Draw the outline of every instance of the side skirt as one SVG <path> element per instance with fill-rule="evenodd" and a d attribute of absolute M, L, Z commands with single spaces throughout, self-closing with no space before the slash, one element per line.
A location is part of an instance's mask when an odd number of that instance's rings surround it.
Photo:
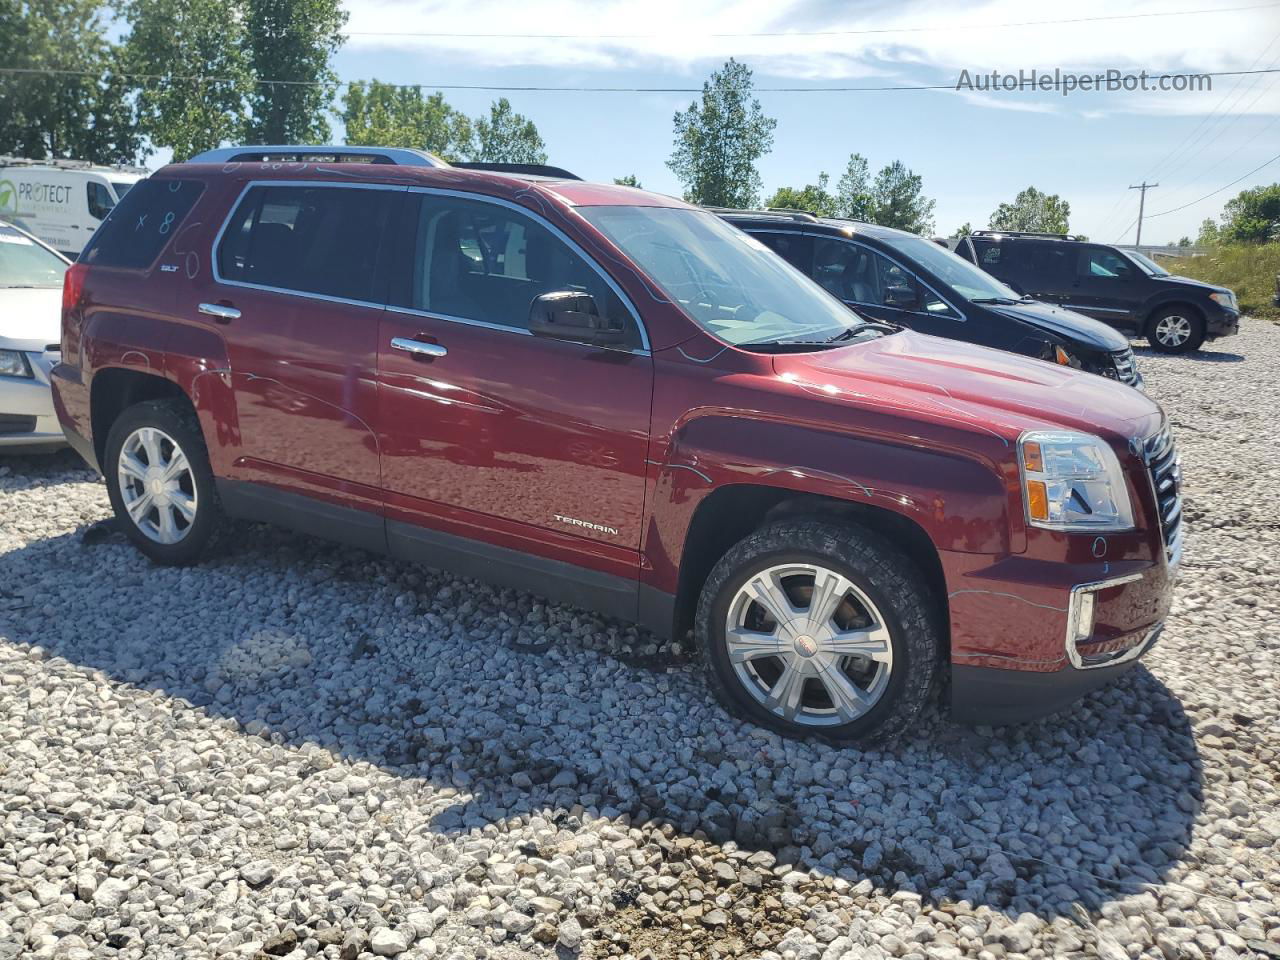
<path fill-rule="evenodd" d="M 240 519 L 267 523 L 465 576 L 538 594 L 552 601 L 568 604 L 631 622 L 637 622 L 665 639 L 671 632 L 675 597 L 630 579 L 563 562 L 382 517 L 258 483 L 215 478 L 218 494 L 227 515 Z"/>

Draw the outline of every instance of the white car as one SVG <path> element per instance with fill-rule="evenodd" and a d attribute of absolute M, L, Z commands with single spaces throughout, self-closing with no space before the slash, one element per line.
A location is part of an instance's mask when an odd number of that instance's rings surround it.
<path fill-rule="evenodd" d="M 121 197 L 147 173 L 143 168 L 101 166 L 75 160 L 29 160 L 12 157 L 0 157 L 0 219 L 15 224 L 70 258 L 76 257 Z"/>
<path fill-rule="evenodd" d="M 49 375 L 60 354 L 60 323 L 63 276 L 70 264 L 61 254 L 24 231 L 0 221 L 0 454 L 52 450 L 66 443 L 54 410 Z"/>

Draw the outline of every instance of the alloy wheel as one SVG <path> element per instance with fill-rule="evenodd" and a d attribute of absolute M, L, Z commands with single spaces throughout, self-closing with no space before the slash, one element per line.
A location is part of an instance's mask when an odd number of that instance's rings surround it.
<path fill-rule="evenodd" d="M 866 714 L 883 696 L 893 668 L 893 647 L 885 619 L 870 598 L 845 576 L 818 564 L 790 563 L 771 567 L 752 576 L 735 594 L 729 606 L 725 632 L 725 648 L 738 680 L 753 698 L 774 714 L 792 723 L 813 727 L 844 725 Z"/>
<path fill-rule="evenodd" d="M 1155 331 L 1156 336 L 1162 344 L 1171 347 L 1180 347 L 1189 340 L 1192 334 L 1192 325 L 1190 319 L 1180 315 L 1173 314 L 1161 318 L 1157 323 Z"/>
<path fill-rule="evenodd" d="M 131 520 L 146 537 L 160 544 L 176 544 L 187 536 L 197 516 L 198 496 L 190 464 L 185 454 L 173 438 L 158 428 L 147 426 L 136 429 L 126 437 L 118 457 L 117 475 L 121 499 Z"/>

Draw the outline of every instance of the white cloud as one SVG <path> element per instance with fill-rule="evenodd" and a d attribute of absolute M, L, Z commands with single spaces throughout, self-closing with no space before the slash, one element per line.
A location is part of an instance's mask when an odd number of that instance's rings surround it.
<path fill-rule="evenodd" d="M 1276 7 L 1199 15 L 1002 27 L 995 24 L 1168 12 L 1166 4 L 1143 0 L 1123 9 L 1110 0 L 1081 0 L 1069 6 L 1032 7 L 1018 0 L 983 0 L 963 6 L 935 0 L 904 0 L 889 7 L 818 0 L 648 0 L 644 3 L 555 0 L 518 4 L 494 0 L 348 0 L 350 48 L 432 51 L 496 66 L 659 67 L 680 72 L 701 71 L 706 62 L 736 56 L 780 75 L 826 80 L 866 75 L 866 65 L 900 64 L 954 71 L 1056 66 L 1218 70 L 1244 68 L 1258 53 L 1263 39 L 1280 29 L 1280 11 Z M 788 31 L 826 31 L 826 36 L 787 36 Z M 724 36 L 767 32 L 774 36 Z"/>

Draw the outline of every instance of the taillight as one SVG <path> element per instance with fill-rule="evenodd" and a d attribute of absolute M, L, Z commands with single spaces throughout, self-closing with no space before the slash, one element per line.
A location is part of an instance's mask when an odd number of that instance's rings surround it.
<path fill-rule="evenodd" d="M 73 310 L 79 306 L 83 294 L 88 268 L 86 264 L 76 263 L 71 265 L 64 275 L 64 281 L 62 303 L 62 309 L 65 315 L 67 311 Z"/>

